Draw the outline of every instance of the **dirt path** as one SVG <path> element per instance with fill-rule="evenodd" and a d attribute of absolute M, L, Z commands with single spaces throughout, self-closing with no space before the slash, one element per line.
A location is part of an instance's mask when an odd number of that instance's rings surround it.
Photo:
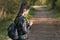
<path fill-rule="evenodd" d="M 37 15 L 33 16 L 32 21 L 34 21 L 34 25 L 36 23 L 44 22 L 51 23 L 56 23 L 60 22 L 60 20 L 56 19 L 54 15 L 52 15 L 52 12 L 47 10 L 46 8 L 36 8 L 36 14 Z"/>
<path fill-rule="evenodd" d="M 37 15 L 33 16 L 32 21 L 33 19 L 35 25 L 35 23 L 46 22 L 50 23 L 48 22 L 53 23 L 58 21 L 59 23 L 60 19 L 59 21 L 57 18 L 56 19 L 54 15 L 52 15 L 52 11 L 49 11 L 45 8 L 36 8 L 36 14 Z"/>
<path fill-rule="evenodd" d="M 36 10 L 36 14 L 32 19 L 33 22 L 34 20 L 34 24 L 32 26 L 31 32 L 29 36 L 30 38 L 27 40 L 60 40 L 60 20 L 56 19 L 51 13 L 51 11 L 46 10 L 48 9 L 42 8 L 37 8 Z"/>

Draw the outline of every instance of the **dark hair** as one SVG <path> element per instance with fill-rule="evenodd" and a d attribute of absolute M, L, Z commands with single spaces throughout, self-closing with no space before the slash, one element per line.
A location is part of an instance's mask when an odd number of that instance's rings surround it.
<path fill-rule="evenodd" d="M 19 14 L 24 12 L 22 11 L 25 9 L 29 9 L 29 6 L 23 3 L 22 2 L 20 9 Z"/>
<path fill-rule="evenodd" d="M 23 14 L 23 10 L 26 9 L 27 9 L 28 11 L 29 7 L 27 4 L 23 3 L 22 3 L 19 11 L 17 17 Z"/>
<path fill-rule="evenodd" d="M 17 17 L 16 17 L 14 22 L 15 22 L 17 18 L 21 16 L 23 14 L 23 10 L 26 9 L 28 10 L 29 8 L 29 6 L 24 3 L 22 3 L 19 11 Z"/>

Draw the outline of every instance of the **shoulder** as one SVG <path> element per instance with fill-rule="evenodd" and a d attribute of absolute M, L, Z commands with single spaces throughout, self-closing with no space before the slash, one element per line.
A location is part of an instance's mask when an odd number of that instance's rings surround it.
<path fill-rule="evenodd" d="M 21 16 L 18 18 L 19 22 L 25 23 L 24 22 L 26 21 L 24 16 Z"/>

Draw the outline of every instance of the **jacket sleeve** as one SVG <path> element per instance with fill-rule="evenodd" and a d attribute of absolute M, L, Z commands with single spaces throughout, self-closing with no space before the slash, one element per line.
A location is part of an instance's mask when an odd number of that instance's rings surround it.
<path fill-rule="evenodd" d="M 30 25 L 26 19 L 24 19 L 23 26 L 23 28 L 25 32 L 29 32 L 30 28 L 31 29 Z"/>
<path fill-rule="evenodd" d="M 27 22 L 27 27 L 29 31 L 31 28 L 30 24 Z"/>
<path fill-rule="evenodd" d="M 21 17 L 23 18 L 20 18 L 20 22 L 18 22 L 22 25 L 22 29 L 24 32 L 28 32 L 30 28 L 30 26 L 28 22 L 25 18 Z"/>

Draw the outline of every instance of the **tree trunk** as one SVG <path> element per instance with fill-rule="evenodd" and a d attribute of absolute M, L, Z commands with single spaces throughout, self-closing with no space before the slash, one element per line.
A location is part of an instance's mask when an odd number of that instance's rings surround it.
<path fill-rule="evenodd" d="M 4 8 L 2 6 L 0 13 L 0 18 L 3 17 L 4 13 Z"/>
<path fill-rule="evenodd" d="M 52 0 L 52 9 L 55 9 L 56 5 L 56 1 L 58 0 Z"/>

